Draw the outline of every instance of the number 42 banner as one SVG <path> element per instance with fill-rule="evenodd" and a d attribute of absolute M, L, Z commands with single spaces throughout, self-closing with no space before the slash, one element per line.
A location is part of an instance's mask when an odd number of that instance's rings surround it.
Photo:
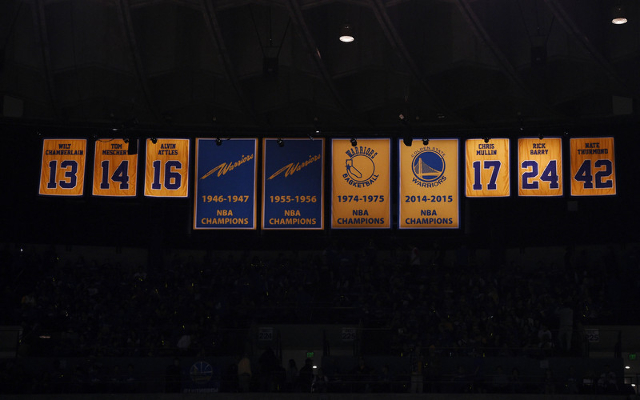
<path fill-rule="evenodd" d="M 616 195 L 616 189 L 614 147 L 614 137 L 599 137 L 597 138 L 571 138 L 570 143 L 571 165 L 571 196 Z"/>

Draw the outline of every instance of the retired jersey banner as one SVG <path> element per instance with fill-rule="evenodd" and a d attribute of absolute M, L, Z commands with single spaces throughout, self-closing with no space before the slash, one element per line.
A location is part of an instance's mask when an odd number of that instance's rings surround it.
<path fill-rule="evenodd" d="M 188 197 L 189 159 L 189 147 L 190 143 L 189 139 L 160 138 L 154 144 L 152 139 L 146 139 L 145 189 L 145 196 L 154 197 Z"/>
<path fill-rule="evenodd" d="M 39 191 L 39 195 L 72 196 L 82 196 L 84 189 L 84 182 L 86 158 L 86 139 L 44 139 L 43 144 L 42 162 L 41 169 Z"/>
<path fill-rule="evenodd" d="M 487 141 L 484 139 L 466 139 L 466 197 L 506 197 L 510 196 L 510 139 L 503 139 L 492 138 Z"/>
<path fill-rule="evenodd" d="M 357 139 L 357 143 L 354 147 L 349 139 L 333 139 L 332 144 L 332 228 L 390 228 L 390 139 Z"/>
<path fill-rule="evenodd" d="M 283 146 L 278 145 L 278 139 L 263 139 L 263 178 L 262 229 L 323 229 L 324 157 L 324 139 L 310 140 L 306 139 L 284 139 Z"/>
<path fill-rule="evenodd" d="M 614 155 L 614 137 L 600 137 L 598 138 L 574 138 L 570 139 L 571 172 L 571 196 L 589 196 L 612 195 L 616 194 L 615 160 Z"/>
<path fill-rule="evenodd" d="M 122 139 L 100 139 L 95 142 L 94 170 L 93 173 L 93 196 L 106 196 L 127 197 L 136 196 L 137 184 L 137 174 L 138 158 L 137 154 L 131 155 L 128 154 L 128 144 Z"/>
<path fill-rule="evenodd" d="M 399 228 L 404 229 L 435 228 L 459 228 L 458 159 L 458 139 L 434 139 L 429 141 L 427 145 L 417 145 L 420 141 L 413 141 L 412 146 L 406 146 L 399 139 Z"/>
<path fill-rule="evenodd" d="M 194 220 L 194 229 L 256 229 L 256 225 L 257 139 L 230 139 L 218 144 L 216 139 L 197 138 L 196 143 L 196 184 Z"/>
<path fill-rule="evenodd" d="M 519 157 L 519 196 L 563 196 L 562 168 L 562 143 L 560 138 L 520 138 L 518 141 Z"/>

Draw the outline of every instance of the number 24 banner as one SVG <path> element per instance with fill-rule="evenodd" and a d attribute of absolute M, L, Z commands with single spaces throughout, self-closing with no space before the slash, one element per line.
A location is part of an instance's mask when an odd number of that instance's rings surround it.
<path fill-rule="evenodd" d="M 562 168 L 562 145 L 561 138 L 520 138 L 518 142 L 519 166 L 519 196 L 563 196 Z"/>

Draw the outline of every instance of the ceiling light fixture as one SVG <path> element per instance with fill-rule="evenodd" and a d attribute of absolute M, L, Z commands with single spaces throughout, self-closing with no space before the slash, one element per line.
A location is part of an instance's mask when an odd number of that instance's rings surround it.
<path fill-rule="evenodd" d="M 353 147 L 357 146 L 357 140 L 354 136 L 354 138 L 351 138 L 350 143 L 351 141 L 351 144 Z"/>
<path fill-rule="evenodd" d="M 222 144 L 222 139 L 218 137 L 217 139 L 216 137 L 216 144 L 217 146 L 221 146 Z"/>
<path fill-rule="evenodd" d="M 426 146 L 429 144 L 429 140 L 428 138 L 424 138 L 422 141 L 423 145 Z"/>
<path fill-rule="evenodd" d="M 625 13 L 623 7 L 620 5 L 616 5 L 613 9 L 613 17 L 611 22 L 616 25 L 620 25 L 624 24 L 628 22 L 627 18 L 625 17 Z"/>
<path fill-rule="evenodd" d="M 490 138 L 488 137 L 486 137 L 482 140 L 484 140 L 484 143 L 488 143 L 490 140 Z"/>
<path fill-rule="evenodd" d="M 284 147 L 284 142 L 282 138 L 278 138 L 277 141 L 278 146 L 280 147 Z"/>
<path fill-rule="evenodd" d="M 353 35 L 352 29 L 350 24 L 347 22 L 341 26 L 339 40 L 344 43 L 350 43 L 354 41 L 355 39 Z"/>

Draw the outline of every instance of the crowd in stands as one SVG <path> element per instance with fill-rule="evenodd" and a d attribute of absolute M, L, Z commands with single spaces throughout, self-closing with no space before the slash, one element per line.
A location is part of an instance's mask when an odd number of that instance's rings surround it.
<path fill-rule="evenodd" d="M 290 250 L 271 257 L 249 252 L 208 253 L 200 259 L 175 251 L 159 265 L 131 266 L 82 257 L 62 260 L 54 245 L 44 252 L 6 244 L 2 249 L 0 275 L 2 286 L 2 325 L 21 325 L 22 333 L 19 354 L 27 356 L 185 356 L 243 353 L 241 333 L 256 323 L 356 323 L 365 330 L 380 332 L 367 347 L 367 334 L 363 335 L 363 354 L 413 355 L 421 361 L 433 357 L 511 357 L 585 356 L 588 350 L 582 325 L 593 323 L 638 323 L 627 319 L 623 304 L 635 303 L 640 285 L 636 255 L 632 248 L 622 253 L 614 250 L 599 259 L 591 259 L 587 250 L 575 254 L 568 248 L 566 258 L 552 265 L 525 265 L 515 262 L 476 263 L 471 250 L 464 245 L 452 250 L 456 257 L 444 262 L 444 250 L 437 246 L 403 247 L 382 253 L 372 241 L 354 250 L 330 245 L 323 251 L 304 254 Z M 501 370 L 492 384 L 497 392 L 513 387 L 514 371 Z M 419 374 L 428 377 L 428 367 Z M 56 339 L 46 343 L 42 336 Z M 384 376 L 385 371 L 376 371 L 376 376 Z"/>

